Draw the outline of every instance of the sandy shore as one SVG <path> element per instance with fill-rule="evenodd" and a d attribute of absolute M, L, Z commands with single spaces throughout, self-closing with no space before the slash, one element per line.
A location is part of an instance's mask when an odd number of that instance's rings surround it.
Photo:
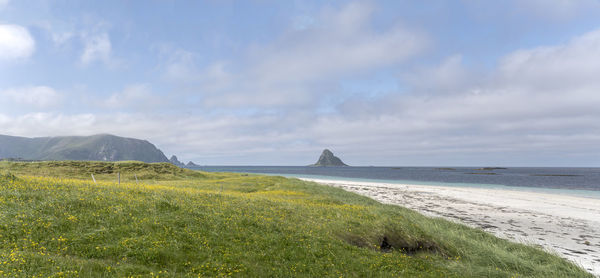
<path fill-rule="evenodd" d="M 430 216 L 441 217 L 482 229 L 503 238 L 523 243 L 538 245 L 578 264 L 600 278 L 600 200 L 588 198 L 540 193 L 494 189 L 416 185 L 310 179 L 303 179 L 341 188 L 367 196 L 384 203 L 399 205 L 415 210 Z"/>

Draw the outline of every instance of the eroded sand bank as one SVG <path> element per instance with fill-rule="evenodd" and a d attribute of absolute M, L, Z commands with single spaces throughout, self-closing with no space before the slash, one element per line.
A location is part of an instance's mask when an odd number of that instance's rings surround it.
<path fill-rule="evenodd" d="M 384 203 L 399 205 L 416 210 L 426 215 L 446 218 L 474 227 L 480 228 L 502 238 L 506 238 L 518 242 L 539 245 L 546 249 L 574 262 L 600 277 L 600 200 L 589 198 L 530 192 L 495 189 L 399 184 L 312 179 L 302 179 L 341 188 L 367 196 Z"/>

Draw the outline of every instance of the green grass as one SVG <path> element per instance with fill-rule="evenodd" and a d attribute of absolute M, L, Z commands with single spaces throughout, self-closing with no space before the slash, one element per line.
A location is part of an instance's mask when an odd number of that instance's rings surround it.
<path fill-rule="evenodd" d="M 52 177 L 73 178 L 91 180 L 93 173 L 95 180 L 117 181 L 117 174 L 121 173 L 121 181 L 130 181 L 135 182 L 137 175 L 138 181 L 150 183 L 160 180 L 174 180 L 203 178 L 204 174 L 198 171 L 194 171 L 177 167 L 169 163 L 147 163 L 136 161 L 106 162 L 84 161 L 53 161 L 31 162 L 16 162 L 0 161 L 0 172 L 8 172 L 18 175 L 26 175 L 44 177 Z"/>
<path fill-rule="evenodd" d="M 177 169 L 164 164 L 72 162 L 8 163 L 0 163 L 0 276 L 47 277 L 187 277 L 210 276 L 267 277 L 581 277 L 593 277 L 569 262 L 535 248 L 508 242 L 478 230 L 439 219 L 431 219 L 404 208 L 381 204 L 370 199 L 338 189 L 295 179 L 227 173 L 208 173 Z M 121 171 L 122 175 L 152 176 L 137 185 L 131 178 L 119 185 L 114 181 L 114 171 Z M 93 183 L 88 171 L 97 171 L 98 184 Z"/>

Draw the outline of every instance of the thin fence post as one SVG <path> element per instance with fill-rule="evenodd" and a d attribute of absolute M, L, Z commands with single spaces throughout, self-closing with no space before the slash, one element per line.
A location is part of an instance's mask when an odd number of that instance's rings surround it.
<path fill-rule="evenodd" d="M 97 183 L 93 174 L 92 172 L 91 176 L 95 184 L 97 184 Z"/>
<path fill-rule="evenodd" d="M 138 179 L 136 174 L 134 174 L 136 180 L 136 184 L 138 184 Z"/>

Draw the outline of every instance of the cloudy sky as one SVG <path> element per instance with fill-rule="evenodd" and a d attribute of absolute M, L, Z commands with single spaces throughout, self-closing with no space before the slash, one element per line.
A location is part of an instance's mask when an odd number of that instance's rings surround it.
<path fill-rule="evenodd" d="M 0 134 L 31 137 L 106 133 L 149 140 L 169 155 L 207 165 L 303 165 L 314 163 L 323 148 L 329 148 L 350 165 L 507 166 L 600 166 L 600 0 L 412 1 L 216 1 L 157 1 L 0 0 Z"/>

